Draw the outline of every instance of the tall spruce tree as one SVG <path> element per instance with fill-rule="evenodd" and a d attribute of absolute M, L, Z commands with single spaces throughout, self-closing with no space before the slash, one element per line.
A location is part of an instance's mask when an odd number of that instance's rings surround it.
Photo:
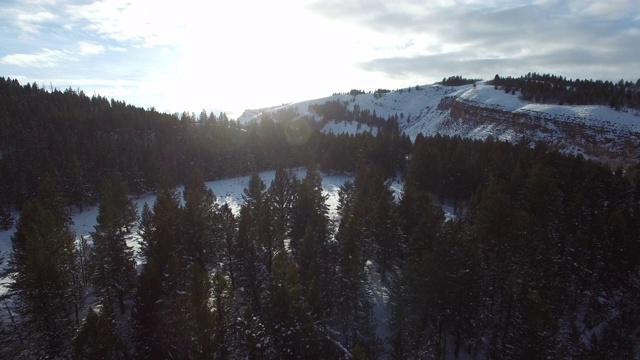
<path fill-rule="evenodd" d="M 273 267 L 273 280 L 269 286 L 265 307 L 267 327 L 274 342 L 273 346 L 275 350 L 277 358 L 312 358 L 318 356 L 320 343 L 319 336 L 308 310 L 308 306 L 304 300 L 302 287 L 300 283 L 300 278 L 296 265 L 290 260 L 288 252 L 280 251 L 275 256 Z"/>
<path fill-rule="evenodd" d="M 293 215 L 293 208 L 295 204 L 299 182 L 296 176 L 291 171 L 279 166 L 276 170 L 274 179 L 271 183 L 268 192 L 269 201 L 273 208 L 273 215 L 275 223 L 276 233 L 276 237 L 283 240 L 290 226 Z"/>
<path fill-rule="evenodd" d="M 145 204 L 140 225 L 140 233 L 142 240 L 142 250 L 147 260 L 140 276 L 132 317 L 133 323 L 133 333 L 136 344 L 136 357 L 141 358 L 176 357 L 187 352 L 188 343 L 186 310 L 188 301 L 186 288 L 187 278 L 184 267 L 182 221 L 183 217 L 177 194 L 172 189 L 164 188 L 159 193 L 152 211 Z"/>
<path fill-rule="evenodd" d="M 89 309 L 85 319 L 74 340 L 74 348 L 72 356 L 73 359 L 129 359 L 130 355 L 127 345 L 120 336 L 111 304 L 103 302 L 100 312 Z"/>
<path fill-rule="evenodd" d="M 183 251 L 188 263 L 196 262 L 202 266 L 208 268 L 212 265 L 216 255 L 216 251 L 220 250 L 221 242 L 215 229 L 219 210 L 214 192 L 207 188 L 198 170 L 194 171 L 187 182 L 183 193 L 184 203 L 184 210 L 182 222 L 184 231 L 184 247 Z"/>
<path fill-rule="evenodd" d="M 197 262 L 191 265 L 187 289 L 188 299 L 186 315 L 187 319 L 188 347 L 188 358 L 195 359 L 214 359 L 215 316 L 211 305 L 212 289 L 210 281 L 203 266 Z"/>
<path fill-rule="evenodd" d="M 101 198 L 95 231 L 91 233 L 93 239 L 92 270 L 92 282 L 98 294 L 108 303 L 117 302 L 121 313 L 125 312 L 124 298 L 131 290 L 135 283 L 136 271 L 132 248 L 126 243 L 126 229 L 131 218 L 124 219 L 122 211 L 132 207 L 123 203 L 118 204 L 115 189 L 118 185 L 113 181 L 103 183 Z M 128 197 L 125 197 L 126 201 L 132 204 Z M 135 218 L 138 215 L 134 212 Z"/>
<path fill-rule="evenodd" d="M 68 216 L 54 212 L 61 210 L 47 207 L 37 200 L 29 202 L 23 207 L 16 231 L 12 238 L 12 253 L 10 263 L 16 272 L 15 280 L 11 285 L 11 291 L 16 294 L 16 309 L 23 319 L 22 333 L 24 337 L 27 357 L 68 357 L 70 353 L 70 340 L 73 336 L 77 319 L 78 290 L 79 286 L 75 272 L 74 245 L 74 235 L 65 221 Z M 48 204 L 57 203 L 53 200 L 44 201 Z"/>
<path fill-rule="evenodd" d="M 131 227 L 138 219 L 138 215 L 135 203 L 131 199 L 129 195 L 129 189 L 119 172 L 114 172 L 109 179 L 109 184 L 110 190 L 117 213 L 117 225 L 121 228 L 123 228 L 126 233 L 130 232 Z"/>
<path fill-rule="evenodd" d="M 291 232 L 291 250 L 300 268 L 300 273 L 302 284 L 307 293 L 306 297 L 313 313 L 316 318 L 322 318 L 333 309 L 331 290 L 332 286 L 331 282 L 335 274 L 334 244 L 330 243 L 330 225 L 325 195 L 323 194 L 322 179 L 314 162 L 307 169 L 307 173 L 299 188 L 297 201 L 295 206 Z"/>

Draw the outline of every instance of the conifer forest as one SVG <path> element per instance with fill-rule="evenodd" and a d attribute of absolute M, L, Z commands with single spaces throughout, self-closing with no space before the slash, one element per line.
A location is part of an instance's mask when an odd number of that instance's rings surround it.
<path fill-rule="evenodd" d="M 320 131 L 322 123 L 298 114 L 283 114 L 278 122 L 266 115 L 258 122 L 242 124 L 223 113 L 168 114 L 73 90 L 47 89 L 0 77 L 0 229 L 13 229 L 10 255 L 2 275 L 9 289 L 0 298 L 0 359 L 634 359 L 640 352 L 640 164 L 614 168 L 579 156 L 557 152 L 544 143 L 484 141 L 436 135 L 411 139 L 399 130 L 397 119 L 383 119 L 370 112 L 359 112 L 355 121 L 378 128 L 378 132 L 347 135 Z M 599 84 L 618 89 L 621 95 L 577 99 L 551 89 L 538 90 L 530 80 L 495 77 L 494 84 L 505 88 L 523 87 L 527 96 L 561 102 L 602 102 L 615 106 L 637 106 L 637 97 L 625 95 L 625 84 Z M 205 185 L 206 181 L 250 175 L 239 211 L 216 201 L 219 197 Z M 351 178 L 339 188 L 337 216 L 330 216 L 322 186 L 323 174 L 349 174 Z M 73 211 L 97 205 L 97 224 L 88 238 L 72 232 Z M 154 193 L 156 201 L 137 212 L 132 197 Z M 383 309 L 375 302 L 372 285 L 386 289 Z M 329 122 L 341 108 L 330 104 L 319 110 Z M 139 238 L 140 263 L 135 261 L 131 238 Z M 275 169 L 274 180 L 267 184 L 258 173 Z M 389 189 L 392 179 L 404 185 L 399 195 Z M 455 216 L 445 216 L 441 204 L 453 206 Z M 298 176 L 290 169 L 306 167 L 305 176 Z"/>

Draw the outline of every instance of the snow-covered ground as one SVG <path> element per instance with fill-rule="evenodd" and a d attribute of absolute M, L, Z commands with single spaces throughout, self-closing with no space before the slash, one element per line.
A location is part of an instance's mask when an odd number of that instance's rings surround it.
<path fill-rule="evenodd" d="M 324 133 L 332 133 L 337 135 L 341 134 L 345 134 L 352 135 L 359 134 L 367 132 L 373 135 L 377 135 L 377 128 L 370 127 L 364 124 L 361 124 L 354 121 L 331 121 L 325 125 L 321 131 Z"/>
<path fill-rule="evenodd" d="M 249 176 L 239 177 L 207 182 L 207 187 L 213 191 L 219 204 L 227 203 L 234 213 L 238 214 L 242 203 L 242 195 L 249 182 Z M 346 181 L 353 180 L 353 175 L 328 175 L 322 174 L 323 191 L 327 198 L 327 204 L 329 208 L 329 216 L 333 219 L 337 219 L 338 190 Z M 72 214 L 73 222 L 72 228 L 78 238 L 90 236 L 90 232 L 94 230 L 98 213 L 98 206 L 84 208 L 82 212 L 76 209 Z M 8 292 L 8 286 L 11 281 L 10 277 L 4 276 L 4 272 L 8 269 L 8 263 L 11 252 L 11 236 L 15 231 L 15 227 L 5 231 L 0 231 L 0 297 Z M 136 261 L 140 265 L 144 260 L 140 254 L 139 236 L 137 234 L 137 227 L 135 227 L 128 239 L 129 245 L 134 248 Z M 141 214 L 145 202 L 151 209 L 157 197 L 153 194 L 146 194 L 134 199 L 138 210 L 138 214 Z M 275 177 L 275 171 L 267 171 L 259 174 L 268 188 Z M 294 174 L 300 179 L 304 178 L 306 174 L 306 168 L 293 169 Z M 180 186 L 176 190 L 181 194 L 184 188 Z M 401 189 L 401 185 L 396 182 L 396 189 Z"/>
<path fill-rule="evenodd" d="M 616 110 L 607 106 L 595 105 L 574 105 L 540 104 L 521 100 L 518 94 L 514 95 L 495 88 L 491 85 L 480 84 L 475 87 L 468 85 L 453 87 L 444 86 L 437 84 L 420 86 L 420 90 L 410 89 L 403 89 L 388 93 L 379 98 L 375 98 L 372 94 L 362 94 L 357 96 L 345 95 L 335 95 L 323 98 L 258 110 L 247 110 L 238 120 L 244 124 L 257 119 L 264 112 L 269 112 L 287 108 L 296 110 L 300 115 L 308 115 L 317 118 L 309 109 L 311 105 L 324 103 L 337 100 L 347 103 L 348 108 L 352 111 L 356 104 L 363 110 L 368 110 L 383 118 L 403 114 L 404 121 L 400 124 L 409 125 L 407 129 L 412 129 L 411 123 L 429 113 L 431 122 L 438 122 L 440 115 L 445 115 L 434 112 L 444 97 L 452 97 L 479 104 L 485 107 L 498 109 L 506 111 L 534 114 L 572 122 L 577 121 L 599 125 L 604 122 L 619 128 L 631 131 L 640 131 L 640 111 L 633 109 Z M 408 135 L 413 136 L 418 134 L 410 130 Z M 423 132 L 424 136 L 432 134 Z M 345 128 L 337 127 L 337 131 Z M 413 121 L 407 120 L 409 116 Z"/>

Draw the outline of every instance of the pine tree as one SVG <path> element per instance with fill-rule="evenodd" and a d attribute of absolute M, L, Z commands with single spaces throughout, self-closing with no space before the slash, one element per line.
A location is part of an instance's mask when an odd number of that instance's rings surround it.
<path fill-rule="evenodd" d="M 6 208 L 2 206 L 0 206 L 0 229 L 5 230 L 5 231 L 9 229 L 13 226 L 14 222 L 14 219 L 10 211 Z"/>
<path fill-rule="evenodd" d="M 213 192 L 207 188 L 199 172 L 195 171 L 191 176 L 185 187 L 183 194 L 184 202 L 184 215 L 182 220 L 184 231 L 184 237 L 185 241 L 183 250 L 188 263 L 196 262 L 209 269 L 215 259 L 215 252 L 221 248 L 221 240 L 216 238 L 218 234 L 215 231 L 218 212 L 218 207 L 216 203 L 216 198 Z"/>
<path fill-rule="evenodd" d="M 251 211 L 250 207 L 243 205 L 240 211 L 240 217 L 238 223 L 238 230 L 235 253 L 236 273 L 236 278 L 235 287 L 243 289 L 242 296 L 238 300 L 251 306 L 253 315 L 259 316 L 261 303 L 261 288 L 263 281 L 262 265 L 259 261 L 256 241 L 257 235 L 255 225 L 255 219 L 251 218 Z"/>
<path fill-rule="evenodd" d="M 293 215 L 293 210 L 296 200 L 298 184 L 298 180 L 295 175 L 290 170 L 286 170 L 280 165 L 276 170 L 274 179 L 271 183 L 268 192 L 269 202 L 273 208 L 273 215 L 275 223 L 276 237 L 277 241 L 282 241 L 286 235 L 287 229 L 289 229 Z"/>
<path fill-rule="evenodd" d="M 163 337 L 162 315 L 163 289 L 162 285 L 163 275 L 161 271 L 156 264 L 155 260 L 152 258 L 147 260 L 138 279 L 138 284 L 136 294 L 134 307 L 132 310 L 132 331 L 135 347 L 136 357 L 140 359 L 156 359 L 161 358 L 168 353 L 165 346 L 169 346 Z"/>
<path fill-rule="evenodd" d="M 328 240 L 329 230 L 329 222 L 327 217 L 328 211 L 325 194 L 323 194 L 322 181 L 316 164 L 312 163 L 307 169 L 307 173 L 299 188 L 297 201 L 294 207 L 294 214 L 290 233 L 292 250 L 296 256 L 301 250 L 302 242 L 307 226 L 311 226 L 313 231 L 320 241 L 324 242 Z"/>
<path fill-rule="evenodd" d="M 75 329 L 74 311 L 77 317 L 78 285 L 75 274 L 74 247 L 74 235 L 64 220 L 67 216 L 58 214 L 51 209 L 44 206 L 35 199 L 24 206 L 15 233 L 12 237 L 12 254 L 10 262 L 16 271 L 15 280 L 11 285 L 11 291 L 16 294 L 16 309 L 22 317 L 26 338 L 26 345 L 33 357 L 45 357 L 68 356 L 70 349 L 70 340 Z"/>
<path fill-rule="evenodd" d="M 129 196 L 129 189 L 119 173 L 115 172 L 109 180 L 110 191 L 112 195 L 114 204 L 118 214 L 117 219 L 117 224 L 120 228 L 124 228 L 125 232 L 129 233 L 132 225 L 138 220 L 138 216 L 136 206 Z"/>
<path fill-rule="evenodd" d="M 259 250 L 258 254 L 260 261 L 265 267 L 268 273 L 271 274 L 272 270 L 273 259 L 276 252 L 284 249 L 284 244 L 281 238 L 276 237 L 277 230 L 274 225 L 274 219 L 272 215 L 273 211 L 270 203 L 268 203 L 265 198 L 265 203 L 261 207 L 258 215 L 256 232 L 257 230 L 257 246 Z"/>
<path fill-rule="evenodd" d="M 184 264 L 182 228 L 183 210 L 178 201 L 177 193 L 168 188 L 164 188 L 159 193 L 152 211 L 145 204 L 140 225 L 140 232 L 142 243 L 142 250 L 147 260 L 140 276 L 132 317 L 134 338 L 136 343 L 136 357 L 143 358 L 173 357 L 186 353 L 189 345 L 188 339 L 186 310 L 188 301 L 186 288 L 188 282 Z"/>
<path fill-rule="evenodd" d="M 228 204 L 224 203 L 220 208 L 219 217 L 219 226 L 217 230 L 221 237 L 222 243 L 221 253 L 219 258 L 229 276 L 232 286 L 235 286 L 239 264 L 238 265 L 239 253 L 238 255 L 239 250 L 237 244 L 237 222 L 236 218 Z"/>
<path fill-rule="evenodd" d="M 307 174 L 299 189 L 297 202 L 294 208 L 294 216 L 292 224 L 290 245 L 292 253 L 300 267 L 301 282 L 306 292 L 306 297 L 316 320 L 322 318 L 331 311 L 333 306 L 332 291 L 332 280 L 335 275 L 334 244 L 329 242 L 330 228 L 326 198 L 322 191 L 322 180 L 316 166 L 313 164 L 307 168 Z"/>
<path fill-rule="evenodd" d="M 382 230 L 385 226 L 382 216 L 375 215 L 379 211 L 377 198 L 381 197 L 388 186 L 381 181 L 377 181 L 372 173 L 371 168 L 360 163 L 354 184 L 347 184 L 341 189 L 340 198 L 341 221 L 336 238 L 339 248 L 338 276 L 339 280 L 336 285 L 336 313 L 335 322 L 341 334 L 341 341 L 347 348 L 358 349 L 371 357 L 376 357 L 379 351 L 375 331 L 373 312 L 373 306 L 367 294 L 366 285 L 370 275 L 369 271 L 373 271 L 373 266 L 367 266 L 379 253 L 375 249 L 380 247 Z"/>
<path fill-rule="evenodd" d="M 238 347 L 238 339 L 236 319 L 238 318 L 237 309 L 237 303 L 234 298 L 234 291 L 228 282 L 227 277 L 221 270 L 214 274 L 212 281 L 212 285 L 213 319 L 213 354 L 215 359 L 224 359 L 238 357 L 236 353 Z"/>
<path fill-rule="evenodd" d="M 212 308 L 210 302 L 212 294 L 211 284 L 208 278 L 204 267 L 197 262 L 192 264 L 190 271 L 189 285 L 187 289 L 188 295 L 187 320 L 187 331 L 190 339 L 188 350 L 188 357 L 194 359 L 213 359 L 214 347 L 215 316 Z"/>
<path fill-rule="evenodd" d="M 242 197 L 243 199 L 243 205 L 246 206 L 249 211 L 249 216 L 253 219 L 257 219 L 261 206 L 263 205 L 266 194 L 266 186 L 262 180 L 257 172 L 253 172 L 250 177 L 248 186 L 244 189 Z"/>
<path fill-rule="evenodd" d="M 121 314 L 125 312 L 124 299 L 133 287 L 135 280 L 136 272 L 132 249 L 127 243 L 122 214 L 118 208 L 115 197 L 113 183 L 104 182 L 95 231 L 91 233 L 93 240 L 93 246 L 92 263 L 93 267 L 92 282 L 97 292 L 108 304 L 117 300 Z"/>
<path fill-rule="evenodd" d="M 104 303 L 99 313 L 90 308 L 85 319 L 74 340 L 74 350 L 72 355 L 72 359 L 129 359 L 126 345 L 119 336 L 117 331 L 115 318 L 110 304 Z"/>
<path fill-rule="evenodd" d="M 75 157 L 71 159 L 69 173 L 69 178 L 67 181 L 67 192 L 70 203 L 78 207 L 82 210 L 83 207 L 87 202 L 90 197 L 90 188 L 88 184 L 80 162 Z"/>
<path fill-rule="evenodd" d="M 51 212 L 55 216 L 58 223 L 65 225 L 69 225 L 73 224 L 72 218 L 67 206 L 67 200 L 63 197 L 59 178 L 48 173 L 45 173 L 38 181 L 37 190 L 36 188 L 35 198 L 43 207 Z"/>
<path fill-rule="evenodd" d="M 146 259 L 154 259 L 158 267 L 164 269 L 172 255 L 178 253 L 182 247 L 182 208 L 179 203 L 178 196 L 172 189 L 164 188 L 159 193 L 151 211 L 147 205 L 143 209 L 139 231 L 141 238 L 141 247 L 142 253 Z"/>
<path fill-rule="evenodd" d="M 269 287 L 266 302 L 266 319 L 273 343 L 277 358 L 313 358 L 318 356 L 320 343 L 313 319 L 309 314 L 308 305 L 304 302 L 303 292 L 297 268 L 289 258 L 289 254 L 285 251 L 281 251 L 275 257 L 273 268 L 273 280 Z"/>

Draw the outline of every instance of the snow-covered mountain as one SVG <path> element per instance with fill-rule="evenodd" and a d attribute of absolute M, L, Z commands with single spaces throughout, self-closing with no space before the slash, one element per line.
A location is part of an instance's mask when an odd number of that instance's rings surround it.
<path fill-rule="evenodd" d="M 243 123 L 259 120 L 263 114 L 273 114 L 282 110 L 294 110 L 300 115 L 306 115 L 318 120 L 323 119 L 310 109 L 310 105 L 336 101 L 344 102 L 349 110 L 353 110 L 356 105 L 362 110 L 368 110 L 383 118 L 398 115 L 399 128 L 413 139 L 420 133 L 426 136 L 438 134 L 478 139 L 485 139 L 490 136 L 496 139 L 514 142 L 524 139 L 531 142 L 543 141 L 566 153 L 581 154 L 587 158 L 597 159 L 615 165 L 640 160 L 640 111 L 636 109 L 616 110 L 606 106 L 592 105 L 565 105 L 533 103 L 521 100 L 518 92 L 514 95 L 481 82 L 477 86 L 469 85 L 452 87 L 435 84 L 403 89 L 376 96 L 372 94 L 350 95 L 338 95 L 265 109 L 247 110 L 238 120 Z M 356 133 L 367 129 L 349 122 L 331 121 L 325 125 L 323 131 Z"/>

